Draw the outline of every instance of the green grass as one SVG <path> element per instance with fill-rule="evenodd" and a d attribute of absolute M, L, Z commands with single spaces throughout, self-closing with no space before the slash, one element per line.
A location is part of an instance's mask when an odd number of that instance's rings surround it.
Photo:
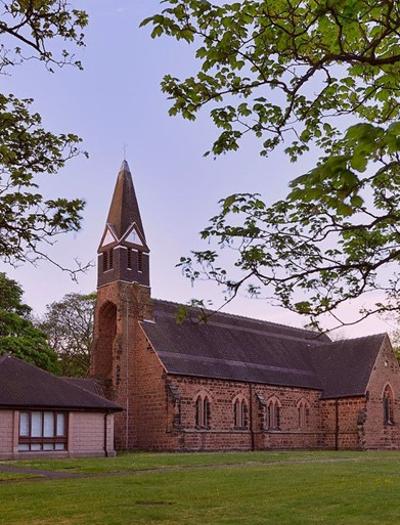
<path fill-rule="evenodd" d="M 183 453 L 179 454 L 167 453 L 136 453 L 121 454 L 114 458 L 100 459 L 96 458 L 49 460 L 30 460 L 7 462 L 7 464 L 54 471 L 65 471 L 86 473 L 119 472 L 131 472 L 164 468 L 184 468 L 204 466 L 219 466 L 241 464 L 267 464 L 277 462 L 289 461 L 314 462 L 334 460 L 348 461 L 384 459 L 388 457 L 388 452 L 370 452 L 366 453 L 348 452 L 320 451 L 300 452 L 296 451 L 280 452 L 249 452 L 239 453 L 235 452 L 215 453 Z M 400 452 L 390 452 L 390 457 L 400 460 Z"/>
<path fill-rule="evenodd" d="M 44 477 L 39 474 L 32 474 L 18 473 L 4 472 L 0 472 L 0 482 L 6 482 L 36 478 L 42 478 Z"/>
<path fill-rule="evenodd" d="M 267 453 L 191 454 L 131 454 L 112 459 L 46 462 L 29 462 L 47 470 L 50 464 L 55 468 L 73 467 L 75 471 L 96 472 L 95 476 L 78 479 L 0 484 L 0 524 L 70 525 L 154 525 L 352 525 L 380 525 L 400 523 L 400 507 L 397 502 L 400 491 L 400 453 L 357 453 L 309 452 Z M 146 472 L 143 468 L 161 469 Z M 27 461 L 18 463 L 26 468 Z"/>

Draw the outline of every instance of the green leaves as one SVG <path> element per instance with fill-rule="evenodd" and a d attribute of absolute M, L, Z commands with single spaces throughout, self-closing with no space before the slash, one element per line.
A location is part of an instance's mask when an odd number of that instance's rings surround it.
<path fill-rule="evenodd" d="M 82 69 L 80 61 L 76 59 L 75 54 L 65 47 L 48 45 L 55 39 L 64 46 L 68 44 L 79 47 L 84 46 L 84 37 L 82 30 L 88 25 L 88 17 L 85 11 L 71 8 L 67 0 L 50 0 L 33 2 L 29 0 L 23 1 L 8 0 L 2 3 L 2 17 L 1 34 L 6 37 L 0 51 L 0 72 L 34 57 L 45 63 L 51 72 L 54 67 L 69 64 Z"/>
<path fill-rule="evenodd" d="M 285 149 L 293 160 L 308 151 L 307 143 L 315 142 L 326 151 L 333 145 L 332 130 L 342 129 L 340 123 L 346 114 L 368 122 L 387 122 L 398 117 L 397 89 L 400 61 L 400 54 L 397 35 L 400 24 L 398 17 L 393 18 L 391 2 L 378 1 L 376 9 L 366 8 L 367 0 L 345 0 L 338 2 L 317 3 L 312 0 L 295 4 L 280 0 L 247 0 L 243 2 L 213 4 L 202 0 L 168 0 L 162 12 L 144 20 L 141 25 L 153 25 L 152 37 L 166 35 L 178 40 L 183 39 L 194 44 L 199 72 L 208 72 L 208 77 L 195 76 L 189 79 L 165 77 L 162 88 L 172 100 L 171 115 L 181 114 L 193 121 L 201 107 L 209 105 L 214 120 L 215 112 L 222 111 L 219 101 L 229 102 L 233 109 L 229 114 L 226 124 L 231 126 L 232 133 L 221 133 L 212 150 L 217 155 L 232 150 L 232 134 L 236 131 L 237 145 L 245 130 L 252 132 L 266 145 L 260 153 L 266 155 L 284 140 L 291 142 Z M 353 160 L 354 169 L 363 171 L 365 167 L 361 154 Z M 296 122 L 295 132 L 300 141 L 294 138 L 292 122 Z M 256 104 L 262 98 L 263 111 Z M 232 96 L 238 98 L 236 106 L 233 102 Z"/>
<path fill-rule="evenodd" d="M 11 354 L 17 357 L 49 371 L 54 372 L 58 372 L 57 356 L 49 347 L 47 343 L 45 334 L 39 329 L 35 327 L 29 317 L 30 311 L 30 307 L 22 303 L 22 298 L 23 290 L 15 281 L 8 279 L 4 273 L 0 273 L 0 355 L 6 353 Z"/>
<path fill-rule="evenodd" d="M 53 236 L 63 232 L 79 230 L 84 202 L 80 199 L 71 199 L 59 198 L 46 200 L 37 190 L 35 179 L 36 174 L 46 172 L 53 175 L 64 165 L 67 160 L 79 154 L 79 139 L 74 135 L 54 135 L 42 129 L 40 116 L 29 112 L 30 101 L 16 99 L 12 94 L 8 97 L 0 94 L 0 165 L 2 169 L 0 176 L 0 258 L 6 262 L 24 261 L 35 256 L 34 253 L 43 241 L 49 242 Z"/>
<path fill-rule="evenodd" d="M 89 374 L 90 355 L 93 339 L 93 323 L 96 298 L 96 293 L 86 294 L 71 293 L 64 296 L 61 300 L 48 305 L 44 316 L 36 325 L 46 335 L 48 344 L 52 350 L 56 353 L 61 374 L 66 376 L 85 377 Z"/>
<path fill-rule="evenodd" d="M 342 303 L 371 291 L 388 294 L 387 308 L 399 308 L 400 275 L 397 269 L 400 253 L 400 49 L 399 41 L 400 13 L 396 2 L 380 0 L 334 0 L 291 2 L 284 0 L 244 0 L 240 2 L 205 2 L 201 0 L 165 0 L 163 12 L 145 20 L 156 32 L 179 40 L 189 29 L 197 68 L 191 77 L 180 79 L 178 74 L 165 76 L 161 86 L 171 101 L 170 114 L 195 121 L 200 110 L 207 108 L 218 135 L 210 150 L 215 156 L 238 150 L 245 135 L 259 140 L 261 155 L 266 157 L 283 143 L 290 161 L 296 162 L 310 151 L 317 152 L 318 161 L 307 173 L 300 173 L 291 183 L 288 197 L 273 204 L 264 202 L 258 195 L 236 194 L 221 200 L 219 212 L 200 235 L 212 246 L 183 260 L 184 273 L 193 280 L 206 276 L 222 285 L 228 297 L 234 296 L 245 282 L 248 291 L 266 289 L 265 296 L 284 307 L 310 317 L 314 325 L 318 316 L 333 312 Z M 220 260 L 224 248 L 232 249 L 233 256 L 224 265 Z M 364 316 L 383 309 L 381 302 L 359 313 Z"/>
<path fill-rule="evenodd" d="M 80 154 L 80 139 L 73 133 L 55 134 L 43 128 L 40 114 L 31 111 L 32 99 L 19 99 L 11 94 L 0 93 L 0 261 L 13 264 L 19 261 L 34 261 L 42 257 L 52 260 L 47 254 L 41 251 L 43 244 L 51 245 L 55 236 L 61 233 L 79 230 L 85 201 L 78 199 L 68 199 L 58 196 L 52 199 L 45 199 L 38 188 L 37 175 L 45 173 L 52 175 L 57 173 L 69 159 Z M 34 58 L 45 64 L 47 69 L 53 71 L 55 67 L 70 65 L 81 68 L 81 62 L 75 58 L 76 47 L 84 46 L 83 31 L 89 20 L 85 11 L 72 8 L 66 0 L 28 1 L 2 1 L 2 10 L 0 54 L 0 73 L 8 73 L 13 65 L 22 65 L 25 60 Z M 73 277 L 79 269 L 69 271 Z M 72 45 L 72 51 L 63 46 Z"/>

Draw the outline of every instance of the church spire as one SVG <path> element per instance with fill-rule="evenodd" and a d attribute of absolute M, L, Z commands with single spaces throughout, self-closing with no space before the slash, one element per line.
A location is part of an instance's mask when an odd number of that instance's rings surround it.
<path fill-rule="evenodd" d="M 132 177 L 128 163 L 124 160 L 119 171 L 109 212 L 107 222 L 112 228 L 118 239 L 121 239 L 134 222 L 144 241 L 145 236 L 137 200 L 134 188 Z"/>
<path fill-rule="evenodd" d="M 149 286 L 149 249 L 147 245 L 139 208 L 131 174 L 128 163 L 124 160 L 119 171 L 107 219 L 106 226 L 100 244 L 98 252 L 98 287 L 116 281 L 135 282 Z"/>

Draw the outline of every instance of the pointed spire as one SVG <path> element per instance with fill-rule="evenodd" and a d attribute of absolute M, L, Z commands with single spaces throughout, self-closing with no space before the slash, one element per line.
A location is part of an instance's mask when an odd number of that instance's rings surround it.
<path fill-rule="evenodd" d="M 118 239 L 120 239 L 135 222 L 138 230 L 145 240 L 145 236 L 133 183 L 132 177 L 129 166 L 126 160 L 123 160 L 118 176 L 107 220 L 107 223 L 111 225 Z"/>

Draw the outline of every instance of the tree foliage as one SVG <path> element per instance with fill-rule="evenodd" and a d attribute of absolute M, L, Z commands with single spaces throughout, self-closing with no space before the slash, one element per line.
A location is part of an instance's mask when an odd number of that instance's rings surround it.
<path fill-rule="evenodd" d="M 40 321 L 38 326 L 43 330 L 47 337 L 48 342 L 53 351 L 58 355 L 59 363 L 62 375 L 69 376 L 86 377 L 89 371 L 90 358 L 90 354 L 93 338 L 93 327 L 94 311 L 96 300 L 96 293 L 85 294 L 71 293 L 64 296 L 62 300 L 48 305 L 44 318 Z"/>
<path fill-rule="evenodd" d="M 29 362 L 49 371 L 54 372 L 58 372 L 57 355 L 49 347 L 46 340 L 46 335 L 39 329 L 35 326 L 30 318 L 31 308 L 22 302 L 23 289 L 16 282 L 6 277 L 5 273 L 0 273 L 0 355 L 7 353 Z"/>
<path fill-rule="evenodd" d="M 260 153 L 265 156 L 281 145 L 292 162 L 318 151 L 319 158 L 314 168 L 293 180 L 287 198 L 273 204 L 264 202 L 261 196 L 247 193 L 231 195 L 221 201 L 221 209 L 201 235 L 213 246 L 180 261 L 186 273 L 193 280 L 205 275 L 225 285 L 231 299 L 246 282 L 250 293 L 268 296 L 279 305 L 311 317 L 313 324 L 326 312 L 336 317 L 336 309 L 341 303 L 368 293 L 385 292 L 387 298 L 359 311 L 361 319 L 376 312 L 399 309 L 400 213 L 400 4 L 395 0 L 251 0 L 213 3 L 206 0 L 167 0 L 164 11 L 143 21 L 143 25 L 153 24 L 152 37 L 166 35 L 194 45 L 198 73 L 185 79 L 166 74 L 161 86 L 172 102 L 170 113 L 194 121 L 202 108 L 209 108 L 211 118 L 220 133 L 210 149 L 215 156 L 238 149 L 245 135 L 254 135 L 260 142 Z M 219 248 L 232 247 L 236 256 L 232 269 L 224 268 Z"/>
<path fill-rule="evenodd" d="M 40 245 L 44 243 L 51 244 L 58 233 L 79 230 L 84 202 L 80 199 L 70 199 L 59 197 L 52 199 L 45 199 L 38 188 L 37 175 L 43 173 L 54 175 L 63 167 L 68 160 L 80 153 L 80 139 L 73 133 L 55 134 L 43 128 L 41 116 L 31 109 L 32 99 L 19 99 L 11 94 L 0 92 L 0 260 L 13 264 L 17 261 L 35 260 L 39 258 L 50 258 Z M 81 65 L 70 49 L 60 49 L 60 44 L 75 48 L 83 45 L 83 36 L 81 30 L 87 25 L 87 16 L 84 11 L 73 9 L 66 0 L 6 0 L 0 2 L 1 12 L 0 31 L 0 74 L 9 74 L 14 66 L 20 66 L 27 60 L 36 59 L 44 64 L 49 71 L 68 64 L 81 69 Z"/>

